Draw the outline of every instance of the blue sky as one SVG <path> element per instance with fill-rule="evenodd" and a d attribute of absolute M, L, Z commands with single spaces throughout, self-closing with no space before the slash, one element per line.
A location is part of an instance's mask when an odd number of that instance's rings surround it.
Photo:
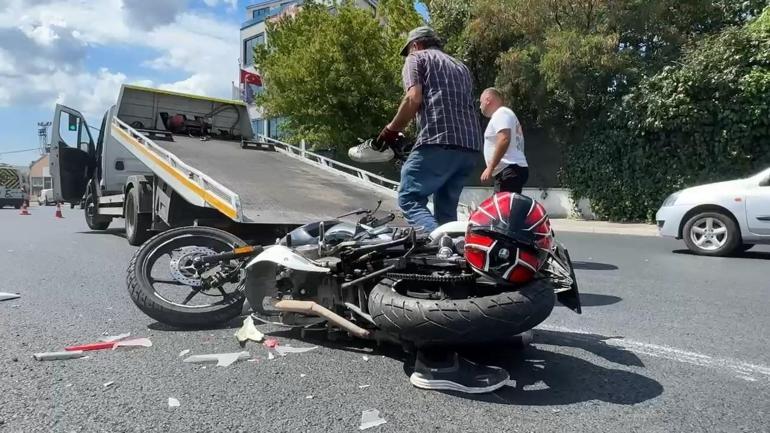
<path fill-rule="evenodd" d="M 3 0 L 3 7 L 0 11 L 0 123 L 3 127 L 0 133 L 0 162 L 26 166 L 40 155 L 38 150 L 9 154 L 3 152 L 38 148 L 37 121 L 52 121 L 55 104 L 61 103 L 83 111 L 90 125 L 98 127 L 104 112 L 116 99 L 121 83 L 135 83 L 181 91 L 224 97 L 231 97 L 231 82 L 238 80 L 239 33 L 240 23 L 246 19 L 245 8 L 251 0 Z M 420 4 L 417 9 L 424 15 L 428 14 Z"/>

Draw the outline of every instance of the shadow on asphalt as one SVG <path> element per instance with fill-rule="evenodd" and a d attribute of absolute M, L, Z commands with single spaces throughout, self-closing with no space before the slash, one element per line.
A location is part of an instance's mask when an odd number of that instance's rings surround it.
<path fill-rule="evenodd" d="M 103 235 L 107 234 L 115 236 L 122 238 L 126 237 L 124 228 L 109 228 L 105 230 L 84 231 L 78 232 L 78 234 L 97 235 Z"/>
<path fill-rule="evenodd" d="M 615 304 L 621 302 L 622 298 L 616 296 L 610 295 L 595 294 L 585 293 L 580 293 L 580 299 L 582 307 L 594 307 L 605 306 Z M 562 304 L 557 302 L 555 306 L 564 307 Z"/>
<path fill-rule="evenodd" d="M 505 387 L 492 394 L 481 394 L 477 395 L 439 391 L 458 397 L 495 404 L 508 404 L 536 406 L 563 405 L 595 400 L 620 405 L 633 405 L 655 398 L 663 393 L 663 386 L 658 382 L 641 374 L 624 369 L 601 366 L 581 358 L 552 350 L 549 346 L 580 349 L 591 353 L 611 363 L 624 367 L 643 368 L 644 364 L 634 353 L 605 342 L 613 337 L 590 334 L 534 330 L 534 344 L 522 349 L 514 343 L 458 347 L 457 351 L 463 356 L 478 363 L 500 366 L 508 371 L 515 385 Z M 405 353 L 399 346 L 391 344 L 378 345 L 370 341 L 347 338 L 331 342 L 320 332 L 306 334 L 302 341 L 332 349 L 364 354 L 382 355 L 404 363 L 404 381 L 413 372 L 414 355 Z M 298 331 L 287 330 L 269 333 L 275 338 L 301 338 Z"/>
<path fill-rule="evenodd" d="M 758 259 L 759 260 L 770 260 L 770 252 L 762 251 L 745 251 L 747 252 L 742 252 L 728 256 L 728 257 L 733 258 Z M 673 250 L 672 253 L 676 254 L 696 256 L 702 257 L 706 259 L 711 258 L 708 256 L 701 256 L 687 249 L 680 249 L 678 250 Z"/>
<path fill-rule="evenodd" d="M 589 270 L 604 271 L 615 270 L 619 269 L 617 266 L 610 264 L 595 262 L 573 261 L 573 268 L 577 270 Z"/>

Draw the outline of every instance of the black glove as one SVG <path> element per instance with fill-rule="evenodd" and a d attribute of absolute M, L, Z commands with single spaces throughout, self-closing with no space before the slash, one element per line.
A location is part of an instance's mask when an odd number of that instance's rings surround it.
<path fill-rule="evenodd" d="M 378 136 L 374 143 L 373 142 L 373 147 L 377 150 L 383 151 L 387 145 L 388 146 L 392 145 L 399 139 L 399 131 L 395 131 L 388 128 L 388 126 L 385 126 Z"/>

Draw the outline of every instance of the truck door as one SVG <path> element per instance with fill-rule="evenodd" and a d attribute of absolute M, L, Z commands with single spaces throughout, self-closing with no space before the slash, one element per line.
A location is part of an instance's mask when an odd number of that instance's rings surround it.
<path fill-rule="evenodd" d="M 83 115 L 77 111 L 68 107 L 57 104 L 52 129 L 50 160 L 50 168 L 53 184 L 53 200 L 74 203 L 79 202 L 84 195 L 88 181 L 91 177 L 96 166 L 96 154 L 92 137 Z"/>

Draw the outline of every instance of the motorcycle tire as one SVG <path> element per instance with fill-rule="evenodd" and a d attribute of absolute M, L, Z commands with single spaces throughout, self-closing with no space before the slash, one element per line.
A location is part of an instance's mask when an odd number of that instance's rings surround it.
<path fill-rule="evenodd" d="M 550 315 L 555 303 L 554 287 L 545 279 L 534 280 L 516 291 L 506 292 L 488 296 L 459 299 L 429 300 L 405 296 L 395 290 L 398 280 L 387 278 L 379 282 L 370 294 L 368 306 L 370 315 L 381 330 L 397 336 L 401 340 L 411 342 L 416 346 L 451 345 L 474 343 L 484 343 L 508 340 L 514 335 L 528 331 L 544 321 Z"/>
<path fill-rule="evenodd" d="M 155 290 L 147 277 L 144 267 L 149 256 L 156 248 L 174 238 L 185 235 L 193 239 L 197 236 L 204 236 L 217 239 L 230 245 L 234 248 L 246 246 L 245 242 L 230 233 L 214 228 L 200 226 L 196 227 L 183 227 L 165 231 L 148 240 L 134 253 L 127 270 L 127 286 L 130 297 L 140 310 L 150 317 L 162 323 L 179 328 L 204 328 L 219 325 L 227 322 L 241 314 L 246 295 L 242 292 L 240 296 L 231 298 L 228 303 L 200 308 L 190 308 L 167 302 L 156 294 Z"/>

